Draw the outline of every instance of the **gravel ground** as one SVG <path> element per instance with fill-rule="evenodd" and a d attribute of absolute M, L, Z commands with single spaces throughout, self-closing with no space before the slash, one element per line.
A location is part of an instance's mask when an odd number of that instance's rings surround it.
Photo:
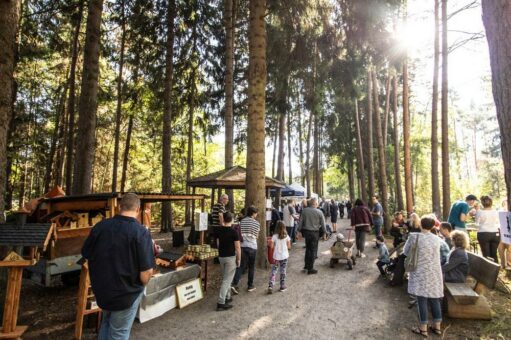
<path fill-rule="evenodd" d="M 218 265 L 210 265 L 210 286 L 204 299 L 181 310 L 175 308 L 160 317 L 142 324 L 135 321 L 132 331 L 132 339 L 315 339 L 422 339 L 409 331 L 416 323 L 415 309 L 409 310 L 407 306 L 408 298 L 405 287 L 389 287 L 384 279 L 380 278 L 375 263 L 378 251 L 372 248 L 374 237 L 368 236 L 366 246 L 367 258 L 358 260 L 353 270 L 347 270 L 346 264 L 339 264 L 334 268 L 329 268 L 330 253 L 329 249 L 335 239 L 321 242 L 316 267 L 319 271 L 317 275 L 307 275 L 302 272 L 304 255 L 303 240 L 292 247 L 287 274 L 287 291 L 266 295 L 269 270 L 257 269 L 255 277 L 256 292 L 246 292 L 246 276 L 242 277 L 240 294 L 234 297 L 232 310 L 219 312 L 215 311 L 220 278 Z M 73 339 L 77 287 L 43 288 L 25 280 L 22 289 L 19 324 L 30 326 L 23 339 Z M 491 322 L 452 320 L 447 319 L 444 324 L 445 330 L 444 338 L 451 339 L 507 338 L 506 333 L 490 332 L 498 336 L 482 336 L 483 329 L 499 324 L 499 318 Z M 340 229 L 347 237 L 348 220 L 340 220 Z M 84 329 L 84 339 L 94 339 L 96 336 L 91 329 Z M 498 301 L 510 298 L 499 293 Z M 510 311 L 505 304 L 503 310 Z M 430 338 L 439 338 L 431 334 Z"/>

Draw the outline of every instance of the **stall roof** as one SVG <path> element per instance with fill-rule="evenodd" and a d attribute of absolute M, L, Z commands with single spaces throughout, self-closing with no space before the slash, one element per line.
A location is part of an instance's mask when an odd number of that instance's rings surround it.
<path fill-rule="evenodd" d="M 183 194 L 163 193 L 141 192 L 133 192 L 138 195 L 141 200 L 145 202 L 173 201 L 188 200 L 200 200 L 204 199 L 208 197 L 207 195 L 199 194 Z M 117 192 L 111 192 L 109 193 L 97 193 L 81 195 L 74 195 L 51 198 L 44 199 L 45 202 L 60 202 L 81 200 L 82 201 L 89 201 L 106 200 L 110 198 L 116 197 L 120 198 L 125 193 Z"/>
<path fill-rule="evenodd" d="M 20 226 L 13 224 L 6 224 L 0 225 L 0 246 L 7 246 L 40 247 L 45 248 L 48 242 L 50 234 L 52 230 L 52 225 L 48 223 L 49 224 L 27 224 Z"/>
<path fill-rule="evenodd" d="M 234 166 L 229 168 L 203 176 L 194 178 L 186 182 L 189 187 L 211 188 L 240 189 L 245 189 L 246 173 L 246 168 L 239 166 Z M 265 178 L 266 182 L 265 184 L 266 188 L 285 188 L 285 183 L 267 176 Z"/>

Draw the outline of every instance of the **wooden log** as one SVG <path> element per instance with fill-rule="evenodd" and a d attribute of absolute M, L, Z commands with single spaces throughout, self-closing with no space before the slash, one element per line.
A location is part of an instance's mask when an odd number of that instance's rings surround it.
<path fill-rule="evenodd" d="M 457 304 L 466 305 L 470 304 L 474 304 L 478 301 L 479 296 L 470 286 L 464 283 L 445 283 L 445 287 L 449 293 L 453 298 Z"/>
<path fill-rule="evenodd" d="M 492 319 L 490 306 L 487 300 L 484 296 L 479 296 L 475 304 L 469 305 L 465 305 L 457 304 L 453 297 L 447 294 L 447 301 L 448 311 L 447 315 L 451 318 L 465 319 L 480 320 L 490 320 Z"/>

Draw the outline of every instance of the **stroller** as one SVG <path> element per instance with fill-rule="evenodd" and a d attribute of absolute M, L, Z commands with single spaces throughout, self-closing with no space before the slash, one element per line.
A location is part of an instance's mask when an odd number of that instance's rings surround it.
<path fill-rule="evenodd" d="M 354 249 L 355 245 L 353 241 L 350 241 L 350 237 L 352 229 L 350 227 L 348 235 L 348 240 L 344 240 L 344 236 L 340 233 L 336 235 L 337 240 L 336 241 L 331 248 L 332 256 L 330 260 L 330 267 L 334 268 L 336 263 L 339 263 L 339 260 L 346 260 L 348 269 L 352 270 L 354 265 L 356 264 L 356 261 L 354 253 Z"/>

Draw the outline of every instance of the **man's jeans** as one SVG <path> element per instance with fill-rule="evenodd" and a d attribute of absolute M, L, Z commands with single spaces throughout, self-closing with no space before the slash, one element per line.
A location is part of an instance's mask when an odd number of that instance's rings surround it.
<path fill-rule="evenodd" d="M 257 250 L 252 248 L 246 247 L 242 247 L 241 250 L 242 251 L 241 256 L 241 265 L 237 268 L 232 282 L 232 286 L 237 287 L 238 285 L 244 270 L 248 265 L 248 288 L 253 287 L 254 276 L 255 272 L 255 265 Z"/>
<path fill-rule="evenodd" d="M 305 255 L 305 269 L 310 270 L 314 269 L 314 263 L 317 255 L 319 238 L 319 231 L 302 230 L 302 234 L 304 235 L 306 248 Z"/>
<path fill-rule="evenodd" d="M 141 293 L 129 308 L 119 311 L 112 311 L 102 310 L 102 321 L 98 338 L 100 340 L 128 340 L 130 333 L 143 293 Z"/>
<path fill-rule="evenodd" d="M 382 235 L 381 232 L 382 224 L 380 222 L 376 222 L 375 224 L 374 222 L 374 226 L 375 236 L 379 236 Z"/>
<path fill-rule="evenodd" d="M 290 238 L 292 243 L 295 243 L 296 241 L 296 226 L 286 226 L 287 233 Z"/>
<path fill-rule="evenodd" d="M 416 296 L 417 302 L 417 306 L 419 321 L 422 326 L 428 324 L 428 303 L 431 307 L 431 313 L 433 318 L 433 322 L 442 322 L 441 299 L 439 298 L 429 298 L 420 296 Z"/>
<path fill-rule="evenodd" d="M 236 256 L 229 257 L 219 257 L 219 261 L 222 272 L 222 282 L 219 293 L 218 304 L 225 304 L 225 299 L 230 299 L 231 295 L 231 285 L 234 275 L 236 271 Z"/>

